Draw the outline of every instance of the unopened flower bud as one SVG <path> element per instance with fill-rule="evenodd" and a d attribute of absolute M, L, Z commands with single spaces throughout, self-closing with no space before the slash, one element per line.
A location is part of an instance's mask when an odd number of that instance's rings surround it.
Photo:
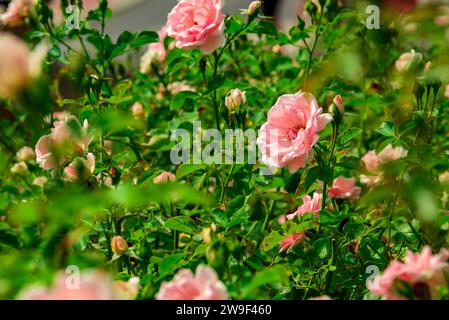
<path fill-rule="evenodd" d="M 28 170 L 28 168 L 27 164 L 23 161 L 20 162 L 15 164 L 10 169 L 13 174 L 22 175 L 26 174 Z"/>
<path fill-rule="evenodd" d="M 260 1 L 256 0 L 256 1 L 251 2 L 249 6 L 248 7 L 247 11 L 248 15 L 252 15 L 253 14 L 257 11 L 258 11 L 262 4 L 262 1 Z"/>
<path fill-rule="evenodd" d="M 246 104 L 247 100 L 246 99 L 246 94 L 239 89 L 234 89 L 230 91 L 226 97 L 225 102 L 226 107 L 232 112 L 234 111 L 243 104 Z"/>
<path fill-rule="evenodd" d="M 341 115 L 345 114 L 344 113 L 344 106 L 342 97 L 340 95 L 336 95 L 333 101 L 333 105 L 334 103 L 337 107 Z"/>
<path fill-rule="evenodd" d="M 132 107 L 132 112 L 133 116 L 137 118 L 144 117 L 145 113 L 145 112 L 141 103 L 139 102 L 135 102 Z"/>
<path fill-rule="evenodd" d="M 26 147 L 22 147 L 17 153 L 17 159 L 20 161 L 25 161 L 25 162 L 34 160 L 35 159 L 35 155 L 34 151 L 31 147 L 25 146 Z"/>
<path fill-rule="evenodd" d="M 396 62 L 395 65 L 396 69 L 400 72 L 406 72 L 414 69 L 419 65 L 420 65 L 423 59 L 423 55 L 420 53 L 412 49 L 411 51 L 406 53 L 402 54 Z"/>
<path fill-rule="evenodd" d="M 42 177 L 36 177 L 33 181 L 33 185 L 34 185 L 38 186 L 42 188 L 48 181 L 48 179 L 44 176 L 40 176 Z"/>
<path fill-rule="evenodd" d="M 120 255 L 124 254 L 128 249 L 128 245 L 126 240 L 121 236 L 114 236 L 111 241 L 111 246 L 112 250 L 115 254 Z"/>

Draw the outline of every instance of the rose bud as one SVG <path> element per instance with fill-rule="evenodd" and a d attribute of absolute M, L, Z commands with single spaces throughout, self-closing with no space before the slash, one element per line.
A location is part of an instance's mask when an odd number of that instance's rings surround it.
<path fill-rule="evenodd" d="M 246 94 L 239 89 L 232 89 L 228 94 L 225 99 L 225 104 L 228 109 L 232 112 L 233 112 L 239 107 L 243 104 L 246 104 L 247 100 L 246 99 Z"/>
<path fill-rule="evenodd" d="M 332 116 L 335 122 L 339 123 L 344 113 L 344 106 L 342 97 L 340 95 L 336 95 L 330 107 L 329 108 L 329 112 Z"/>
<path fill-rule="evenodd" d="M 172 182 L 176 180 L 176 177 L 173 173 L 169 172 L 163 172 L 157 176 L 153 179 L 153 183 L 156 184 L 166 184 L 164 183 Z"/>
<path fill-rule="evenodd" d="M 406 72 L 414 69 L 421 63 L 423 59 L 423 54 L 419 53 L 412 49 L 411 51 L 406 53 L 402 54 L 396 62 L 395 65 L 396 69 L 400 72 Z"/>
<path fill-rule="evenodd" d="M 39 176 L 41 177 L 36 177 L 33 181 L 33 185 L 35 185 L 41 187 L 41 188 L 45 186 L 44 185 L 48 182 L 48 178 L 47 178 L 44 176 Z"/>
<path fill-rule="evenodd" d="M 16 156 L 19 161 L 25 161 L 25 162 L 34 160 L 35 158 L 35 153 L 33 149 L 30 147 L 27 146 L 23 147 L 18 151 Z"/>
<path fill-rule="evenodd" d="M 111 246 L 112 250 L 115 254 L 120 255 L 124 254 L 128 249 L 128 245 L 125 239 L 121 236 L 114 236 L 111 241 Z"/>
<path fill-rule="evenodd" d="M 143 117 L 145 116 L 145 112 L 141 103 L 139 102 L 135 102 L 132 107 L 132 113 L 134 117 L 138 118 Z"/>
<path fill-rule="evenodd" d="M 28 167 L 26 163 L 22 161 L 22 162 L 17 163 L 12 166 L 10 170 L 13 174 L 22 175 L 26 174 L 28 170 Z"/>
<path fill-rule="evenodd" d="M 248 5 L 247 14 L 250 15 L 251 15 L 258 11 L 262 4 L 262 1 L 260 1 L 256 0 L 256 1 L 251 2 L 249 6 Z"/>

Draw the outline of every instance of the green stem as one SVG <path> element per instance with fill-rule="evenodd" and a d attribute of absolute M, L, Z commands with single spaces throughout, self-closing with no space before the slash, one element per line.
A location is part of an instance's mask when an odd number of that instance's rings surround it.
<path fill-rule="evenodd" d="M 225 198 L 229 183 L 235 168 L 235 162 L 231 167 L 224 185 L 222 191 L 220 198 L 220 204 L 223 204 L 223 202 Z"/>

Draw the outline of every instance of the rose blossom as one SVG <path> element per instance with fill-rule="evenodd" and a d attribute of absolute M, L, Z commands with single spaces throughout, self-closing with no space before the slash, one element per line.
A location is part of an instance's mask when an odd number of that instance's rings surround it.
<path fill-rule="evenodd" d="M 382 275 L 378 276 L 369 286 L 370 291 L 375 294 L 381 295 L 387 299 L 402 299 L 406 298 L 397 290 L 404 287 L 404 283 L 410 286 L 417 298 L 423 298 L 430 299 L 438 294 L 438 288 L 447 284 L 445 274 L 449 269 L 449 265 L 447 261 L 449 257 L 449 251 L 442 249 L 439 254 L 433 255 L 430 247 L 426 246 L 421 253 L 414 253 L 409 251 L 404 263 L 397 261 L 391 262 Z M 423 293 L 423 288 L 425 289 L 424 294 L 430 294 L 430 296 L 418 296 Z"/>
<path fill-rule="evenodd" d="M 51 288 L 47 288 L 44 286 L 36 285 L 26 289 L 21 293 L 19 295 L 18 299 L 21 300 L 114 300 L 113 281 L 107 273 L 100 271 L 88 271 L 80 274 L 79 283 L 77 283 L 77 279 L 73 273 L 72 275 L 61 272 L 57 275 L 54 283 Z"/>
<path fill-rule="evenodd" d="M 449 184 L 449 171 L 448 171 L 441 173 L 439 176 L 439 182 L 443 184 Z"/>
<path fill-rule="evenodd" d="M 287 220 L 289 220 L 293 219 L 297 216 L 302 216 L 307 213 L 313 213 L 313 215 L 317 217 L 321 209 L 322 199 L 322 194 L 320 193 L 315 192 L 311 198 L 310 195 L 307 195 L 302 198 L 303 202 L 303 204 L 297 208 L 297 210 L 293 213 L 286 216 Z"/>
<path fill-rule="evenodd" d="M 167 171 L 165 172 L 163 172 L 157 176 L 153 179 L 153 183 L 158 184 L 164 184 L 170 182 L 172 182 L 176 180 L 176 176 L 172 173 Z"/>
<path fill-rule="evenodd" d="M 169 36 L 175 39 L 175 43 L 176 47 L 188 50 L 198 47 L 205 54 L 209 54 L 213 52 L 218 48 L 224 44 L 224 15 L 221 11 L 224 5 L 221 0 L 180 0 L 176 6 L 171 11 L 168 15 L 167 24 Z"/>
<path fill-rule="evenodd" d="M 33 181 L 33 185 L 35 185 L 41 187 L 41 188 L 45 186 L 44 185 L 48 182 L 48 178 L 44 176 L 39 176 L 41 177 L 36 177 Z"/>
<path fill-rule="evenodd" d="M 138 294 L 139 289 L 140 285 L 140 278 L 138 277 L 133 277 L 126 281 L 120 280 L 114 281 L 113 286 L 114 296 L 115 300 L 135 300 Z"/>
<path fill-rule="evenodd" d="M 328 122 L 333 118 L 328 114 L 322 114 L 322 109 L 318 107 L 317 101 L 313 95 L 308 93 L 298 93 L 282 95 L 268 113 L 268 119 L 266 123 L 262 125 L 258 136 L 257 143 L 262 155 L 262 162 L 271 167 L 281 168 L 287 166 L 291 172 L 293 172 L 305 166 L 313 157 L 312 149 L 313 145 L 317 143 L 319 138 L 318 133 L 323 130 Z"/>
<path fill-rule="evenodd" d="M 288 251 L 290 250 L 297 245 L 302 242 L 305 237 L 306 236 L 302 233 L 297 233 L 288 236 L 283 240 L 279 243 L 280 249 L 280 251 L 278 252 Z"/>
<path fill-rule="evenodd" d="M 227 300 L 229 297 L 225 286 L 218 278 L 217 274 L 211 267 L 204 265 L 198 266 L 195 275 L 190 270 L 182 269 L 177 272 L 172 281 L 168 282 L 163 282 L 159 291 L 156 296 L 156 300 Z"/>
<path fill-rule="evenodd" d="M 352 200 L 356 199 L 359 195 L 361 191 L 360 187 L 355 186 L 355 178 L 347 178 L 340 176 L 333 181 L 333 185 L 329 190 L 329 197 L 331 198 L 348 199 Z"/>
<path fill-rule="evenodd" d="M 381 162 L 386 162 L 398 160 L 398 159 L 407 157 L 408 151 L 403 148 L 402 146 L 394 147 L 390 144 L 389 143 L 379 154 L 379 158 L 383 161 Z"/>
<path fill-rule="evenodd" d="M 367 170 L 371 172 L 376 172 L 378 169 L 381 163 L 381 160 L 374 150 L 370 150 L 362 157 L 362 161 L 363 161 Z"/>
<path fill-rule="evenodd" d="M 164 63 L 167 53 L 164 44 L 165 39 L 167 36 L 167 28 L 163 27 L 158 33 L 159 37 L 159 42 L 149 44 L 146 53 L 141 57 L 140 66 L 140 72 L 146 74 L 150 74 L 152 71 L 152 64 Z"/>
<path fill-rule="evenodd" d="M 369 187 L 371 187 L 378 184 L 383 180 L 383 176 L 382 175 L 370 176 L 364 175 L 360 175 L 359 180 L 360 178 L 360 183 L 367 185 Z"/>
<path fill-rule="evenodd" d="M 400 146 L 394 148 L 390 143 L 378 154 L 373 150 L 368 151 L 362 158 L 362 162 L 363 161 L 367 170 L 371 172 L 377 172 L 381 164 L 397 160 L 403 158 L 407 156 L 408 152 L 407 150 Z"/>
<path fill-rule="evenodd" d="M 17 91 L 26 86 L 29 80 L 29 68 L 28 61 L 30 53 L 29 50 L 23 41 L 16 37 L 11 35 L 0 35 L 0 96 L 8 98 L 12 97 Z"/>
<path fill-rule="evenodd" d="M 19 175 L 23 175 L 27 173 L 28 172 L 28 168 L 27 164 L 23 161 L 20 162 L 15 164 L 10 168 L 11 173 Z"/>
<path fill-rule="evenodd" d="M 121 236 L 114 236 L 111 241 L 111 247 L 112 251 L 116 254 L 121 255 L 127 251 L 128 249 L 128 244 L 126 240 Z"/>
<path fill-rule="evenodd" d="M 16 155 L 18 160 L 21 161 L 25 161 L 25 162 L 34 160 L 35 159 L 35 155 L 34 150 L 30 147 L 26 146 L 24 147 L 23 147 L 18 151 Z"/>
<path fill-rule="evenodd" d="M 72 182 L 80 181 L 83 182 L 87 181 L 91 177 L 94 172 L 95 168 L 95 156 L 91 153 L 87 153 L 87 160 L 82 158 L 77 158 L 68 166 L 64 170 L 64 177 L 67 181 Z"/>
<path fill-rule="evenodd" d="M 25 17 L 29 16 L 32 7 L 36 4 L 37 0 L 12 0 L 9 4 L 6 12 L 0 15 L 0 21 L 3 25 L 12 27 L 21 25 Z"/>
<path fill-rule="evenodd" d="M 143 117 L 145 116 L 145 112 L 141 103 L 139 102 L 135 102 L 132 106 L 132 113 L 134 117 L 138 118 Z"/>
<path fill-rule="evenodd" d="M 395 66 L 398 71 L 401 72 L 412 70 L 414 68 L 422 61 L 423 57 L 421 53 L 419 53 L 412 49 L 410 52 L 407 52 L 401 55 L 395 63 Z"/>
<path fill-rule="evenodd" d="M 45 170 L 52 170 L 65 163 L 74 155 L 78 154 L 82 154 L 87 151 L 88 146 L 93 139 L 87 134 L 88 123 L 85 121 L 82 127 L 78 120 L 75 116 L 69 115 L 63 120 L 55 122 L 50 134 L 42 137 L 37 142 L 35 150 L 37 163 Z M 62 154 L 56 155 L 54 150 L 63 151 Z M 79 132 L 74 132 L 73 128 L 79 128 Z"/>

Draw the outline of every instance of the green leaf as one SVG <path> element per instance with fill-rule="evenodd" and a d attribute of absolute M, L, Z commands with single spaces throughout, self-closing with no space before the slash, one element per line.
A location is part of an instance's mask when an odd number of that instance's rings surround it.
<path fill-rule="evenodd" d="M 288 273 L 285 267 L 281 265 L 277 265 L 270 268 L 265 269 L 259 272 L 257 272 L 250 284 L 243 290 L 247 293 L 252 290 L 261 286 L 269 284 L 275 286 L 284 285 L 288 285 Z"/>
<path fill-rule="evenodd" d="M 315 255 L 321 259 L 324 259 L 330 255 L 331 251 L 331 244 L 329 239 L 326 239 L 322 238 L 317 240 L 313 243 L 313 248 Z"/>
<path fill-rule="evenodd" d="M 198 99 L 199 95 L 199 93 L 191 91 L 184 91 L 175 95 L 172 99 L 170 105 L 170 110 L 177 110 L 181 108 L 185 105 L 187 101 L 189 101 L 193 103 Z"/>
<path fill-rule="evenodd" d="M 162 277 L 163 277 L 172 273 L 179 269 L 188 262 L 183 261 L 183 260 L 186 255 L 187 254 L 182 253 L 180 254 L 176 254 L 170 255 L 164 258 L 158 263 L 159 267 L 159 272 Z"/>
<path fill-rule="evenodd" d="M 152 31 L 144 31 L 140 33 L 139 33 L 137 37 L 130 45 L 131 48 L 137 48 L 144 45 L 151 43 L 158 42 L 159 40 L 159 36 L 156 32 Z"/>
<path fill-rule="evenodd" d="M 279 245 L 279 244 L 284 238 L 283 236 L 279 234 L 280 233 L 276 231 L 272 231 L 267 237 L 265 237 L 261 244 L 263 251 L 268 251 L 275 247 Z"/>
<path fill-rule="evenodd" d="M 187 233 L 192 234 L 196 233 L 197 231 L 195 223 L 190 217 L 184 216 L 178 216 L 169 219 L 164 223 L 164 227 L 169 229 Z"/>
<path fill-rule="evenodd" d="M 180 179 L 194 172 L 199 170 L 203 170 L 207 168 L 208 166 L 205 164 L 182 164 L 177 168 L 176 175 L 177 179 Z"/>
<path fill-rule="evenodd" d="M 392 122 L 386 121 L 388 122 L 383 122 L 379 128 L 376 131 L 380 134 L 387 137 L 394 137 L 395 135 L 395 131 Z"/>
<path fill-rule="evenodd" d="M 358 128 L 350 128 L 343 133 L 340 138 L 342 144 L 346 144 L 355 138 L 360 136 L 362 133 L 362 129 Z"/>

